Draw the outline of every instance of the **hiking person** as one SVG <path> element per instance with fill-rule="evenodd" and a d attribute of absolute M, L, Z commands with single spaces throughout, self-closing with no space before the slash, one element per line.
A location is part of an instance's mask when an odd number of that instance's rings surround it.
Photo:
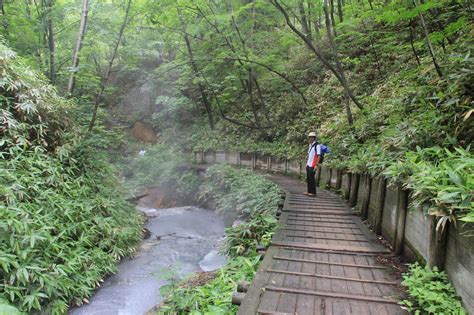
<path fill-rule="evenodd" d="M 308 158 L 306 166 L 307 182 L 307 192 L 303 194 L 310 196 L 316 196 L 316 189 L 315 174 L 322 154 L 321 145 L 316 142 L 316 133 L 311 131 L 308 135 L 309 148 L 308 149 Z"/>

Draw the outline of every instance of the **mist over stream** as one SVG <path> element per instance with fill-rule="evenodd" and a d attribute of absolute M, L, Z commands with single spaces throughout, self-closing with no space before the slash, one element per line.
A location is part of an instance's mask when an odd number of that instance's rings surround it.
<path fill-rule="evenodd" d="M 108 277 L 102 285 L 91 298 L 90 303 L 73 309 L 68 313 L 74 315 L 88 315 L 92 314 L 103 315 L 127 315 L 144 314 L 162 300 L 159 291 L 160 287 L 170 282 L 161 278 L 171 269 L 177 270 L 179 278 L 197 271 L 211 271 L 217 269 L 226 263 L 226 259 L 218 254 L 218 247 L 223 242 L 225 225 L 223 219 L 217 216 L 213 211 L 192 206 L 162 209 L 138 208 L 146 214 L 149 219 L 145 226 L 150 232 L 150 237 L 143 241 L 135 257 L 123 259 L 120 263 L 118 272 Z"/>

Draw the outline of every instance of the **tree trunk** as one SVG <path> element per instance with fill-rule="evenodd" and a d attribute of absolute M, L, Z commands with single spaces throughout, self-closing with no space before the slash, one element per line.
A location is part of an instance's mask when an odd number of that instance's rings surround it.
<path fill-rule="evenodd" d="M 304 5 L 304 1 L 299 1 L 298 4 L 299 11 L 301 16 L 301 23 L 303 31 L 303 33 L 307 36 L 310 41 L 311 39 L 311 30 L 309 25 L 307 16 L 305 10 Z"/>
<path fill-rule="evenodd" d="M 329 0 L 330 2 L 330 14 L 332 26 L 334 34 L 336 34 L 336 25 L 334 15 L 335 9 L 334 4 L 334 0 Z"/>
<path fill-rule="evenodd" d="M 343 17 L 342 0 L 337 0 L 338 6 L 338 11 L 339 21 L 342 22 L 343 22 Z"/>
<path fill-rule="evenodd" d="M 112 54 L 107 66 L 105 74 L 102 78 L 101 83 L 100 91 L 96 96 L 93 111 L 93 115 L 89 125 L 88 132 L 91 132 L 95 124 L 98 108 L 103 94 L 107 85 L 113 65 L 115 59 L 117 54 L 118 48 L 122 40 L 123 34 L 128 23 L 128 18 L 130 10 L 132 0 L 128 0 L 126 9 L 124 19 L 122 23 L 116 43 L 112 52 Z"/>
<path fill-rule="evenodd" d="M 262 127 L 255 102 L 253 96 L 253 84 L 256 79 L 254 75 L 254 70 L 252 66 L 246 71 L 248 72 L 247 93 L 248 93 L 251 107 L 251 109 L 254 120 L 256 127 L 264 132 Z M 238 26 L 235 18 L 234 11 L 232 3 L 231 4 L 230 9 L 232 24 L 235 30 L 242 45 L 243 51 L 247 61 L 249 58 L 246 41 L 243 37 L 239 27 Z M 252 30 L 250 35 L 251 41 L 251 49 L 253 44 L 253 35 L 255 27 L 255 3 L 253 0 L 252 14 L 253 18 L 252 23 Z"/>
<path fill-rule="evenodd" d="M 414 35 L 412 21 L 411 19 L 409 27 L 410 29 L 410 36 L 409 36 L 411 48 L 418 66 L 422 65 L 421 64 L 419 57 L 417 54 L 416 50 L 414 46 Z"/>
<path fill-rule="evenodd" d="M 340 61 L 338 50 L 335 41 L 334 42 L 333 30 L 331 30 L 331 24 L 328 18 L 330 18 L 328 13 L 327 0 L 324 0 L 323 5 L 323 9 L 325 14 L 325 18 L 328 38 L 330 45 L 334 55 L 335 63 L 336 61 L 336 66 L 341 76 L 343 83 L 344 90 L 345 96 L 349 101 L 349 91 L 350 89 L 347 80 L 345 76 L 343 67 Z M 345 107 L 349 124 L 352 125 L 353 121 L 353 118 L 349 103 L 347 100 Z"/>
<path fill-rule="evenodd" d="M 68 81 L 67 92 L 69 95 L 73 93 L 75 85 L 75 75 L 78 70 L 79 62 L 79 55 L 85 35 L 87 26 L 89 0 L 82 0 L 82 10 L 80 22 L 78 38 L 77 39 L 73 54 L 71 70 L 71 74 Z"/>
<path fill-rule="evenodd" d="M 439 65 L 437 61 L 435 53 L 430 39 L 429 38 L 429 34 L 422 12 L 421 13 L 420 11 L 419 16 L 424 33 L 427 44 L 429 51 L 430 54 L 437 73 L 440 78 L 443 78 L 443 74 Z M 413 0 L 413 3 L 416 9 L 417 4 L 416 0 Z"/>
<path fill-rule="evenodd" d="M 52 84 L 54 85 L 56 81 L 55 58 L 55 46 L 54 31 L 52 17 L 53 0 L 49 0 L 47 3 L 48 10 L 47 29 L 48 42 L 49 52 L 49 78 Z"/>
<path fill-rule="evenodd" d="M 191 64 L 191 66 L 196 77 L 200 77 L 200 72 L 196 62 L 194 56 L 190 40 L 187 32 L 186 31 L 186 25 L 177 1 L 177 5 L 178 15 L 182 26 L 183 36 L 185 41 L 188 54 Z M 205 108 L 208 119 L 208 122 L 211 129 L 214 129 L 215 125 L 213 116 L 212 109 L 207 93 L 202 83 L 198 83 L 198 88 L 200 92 L 202 102 Z"/>

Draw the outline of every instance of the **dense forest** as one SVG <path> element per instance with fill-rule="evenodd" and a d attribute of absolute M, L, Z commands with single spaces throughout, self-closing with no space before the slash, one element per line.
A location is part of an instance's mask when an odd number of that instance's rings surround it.
<path fill-rule="evenodd" d="M 145 186 L 160 183 L 182 194 L 200 189 L 197 178 L 181 169 L 193 151 L 215 149 L 265 153 L 281 158 L 304 159 L 307 132 L 314 130 L 332 152 L 325 163 L 336 167 L 382 175 L 413 190 L 414 206 L 423 205 L 429 213 L 438 217 L 439 228 L 449 223 L 474 222 L 472 194 L 474 190 L 474 158 L 471 146 L 474 139 L 474 110 L 473 5 L 471 0 L 317 0 L 161 1 L 143 0 L 1 0 L 0 13 L 0 310 L 4 300 L 26 312 L 66 313 L 69 305 L 84 303 L 106 274 L 113 272 L 118 259 L 133 254 L 142 236 L 142 218 L 126 200 Z M 153 131 L 148 143 L 141 143 L 131 135 L 138 126 Z M 148 150 L 145 160 L 137 160 L 138 150 Z"/>

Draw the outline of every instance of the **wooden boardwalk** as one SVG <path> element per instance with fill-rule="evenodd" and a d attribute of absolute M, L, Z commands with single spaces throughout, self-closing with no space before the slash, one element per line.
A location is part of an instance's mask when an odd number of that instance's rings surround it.
<path fill-rule="evenodd" d="M 327 191 L 319 189 L 316 198 L 305 197 L 302 193 L 306 188 L 301 182 L 282 176 L 274 176 L 270 178 L 280 185 L 287 193 L 280 220 L 282 227 L 274 236 L 258 271 L 239 309 L 240 315 L 259 314 L 392 314 L 405 314 L 397 304 L 400 293 L 400 281 L 389 268 L 379 263 L 379 257 L 389 254 L 388 250 L 378 242 L 377 238 L 338 196 Z"/>

